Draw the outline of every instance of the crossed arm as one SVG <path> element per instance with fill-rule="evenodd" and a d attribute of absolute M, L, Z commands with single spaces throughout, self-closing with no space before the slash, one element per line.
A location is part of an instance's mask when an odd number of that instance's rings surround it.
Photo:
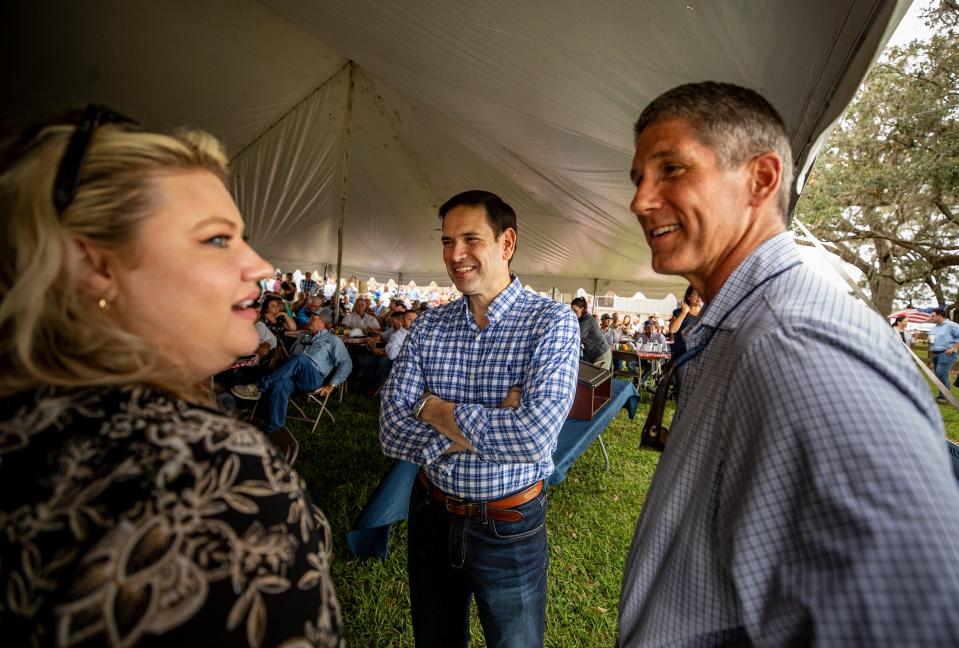
<path fill-rule="evenodd" d="M 452 442 L 450 446 L 445 450 L 445 454 L 467 451 L 476 452 L 476 448 L 472 444 L 461 432 L 455 418 L 455 404 L 433 395 L 425 404 L 419 418 Z M 521 386 L 513 386 L 498 407 L 516 410 L 520 407 L 522 391 Z M 427 390 L 423 395 L 430 394 Z"/>
<path fill-rule="evenodd" d="M 427 466 L 446 453 L 474 452 L 480 460 L 501 463 L 534 463 L 548 457 L 571 404 L 575 388 L 579 334 L 575 319 L 571 316 L 554 324 L 534 350 L 524 375 L 511 387 L 497 406 L 492 407 L 474 403 L 454 402 L 434 393 L 434 385 L 428 385 L 421 362 L 419 332 L 415 328 L 396 362 L 381 395 L 380 437 L 384 451 L 387 455 Z M 428 393 L 433 394 L 419 413 L 419 418 L 414 418 L 413 406 L 421 396 Z"/>

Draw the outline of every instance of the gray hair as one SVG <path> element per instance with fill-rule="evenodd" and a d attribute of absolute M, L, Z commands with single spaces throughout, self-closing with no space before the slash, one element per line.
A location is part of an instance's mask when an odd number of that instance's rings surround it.
<path fill-rule="evenodd" d="M 777 203 L 784 220 L 788 214 L 793 174 L 793 163 L 791 146 L 782 118 L 767 100 L 753 90 L 732 84 L 707 81 L 681 85 L 662 94 L 646 107 L 635 124 L 634 135 L 636 142 L 647 127 L 662 120 L 673 118 L 684 119 L 696 130 L 699 140 L 714 151 L 724 169 L 738 167 L 757 155 L 769 151 L 776 153 L 781 159 L 782 171 Z"/>

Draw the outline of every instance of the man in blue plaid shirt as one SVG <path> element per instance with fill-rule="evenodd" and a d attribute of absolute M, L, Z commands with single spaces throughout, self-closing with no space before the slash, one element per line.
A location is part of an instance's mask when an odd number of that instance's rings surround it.
<path fill-rule="evenodd" d="M 573 399 L 578 369 L 579 329 L 573 313 L 561 304 L 526 291 L 508 269 L 518 236 L 514 210 L 494 193 L 471 190 L 450 198 L 440 209 L 444 263 L 463 299 L 423 313 L 415 324 L 382 391 L 380 437 L 386 455 L 423 465 L 412 493 L 409 514 L 408 565 L 413 625 L 417 646 L 467 646 L 469 639 L 469 604 L 475 594 L 487 645 L 524 647 L 543 645 L 547 567 L 544 479 L 553 472 L 552 454 Z"/>
<path fill-rule="evenodd" d="M 319 288 L 318 283 L 312 279 L 312 272 L 306 272 L 303 279 L 300 282 L 300 289 L 303 294 L 309 297 L 317 294 Z"/>

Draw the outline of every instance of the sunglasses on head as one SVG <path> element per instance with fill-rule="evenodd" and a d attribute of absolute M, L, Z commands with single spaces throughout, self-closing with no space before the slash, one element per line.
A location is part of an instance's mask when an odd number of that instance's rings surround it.
<path fill-rule="evenodd" d="M 53 188 L 53 203 L 60 216 L 72 202 L 76 194 L 83 164 L 89 151 L 95 129 L 101 124 L 127 124 L 136 126 L 137 122 L 102 105 L 90 104 L 83 111 L 72 134 L 58 168 Z"/>

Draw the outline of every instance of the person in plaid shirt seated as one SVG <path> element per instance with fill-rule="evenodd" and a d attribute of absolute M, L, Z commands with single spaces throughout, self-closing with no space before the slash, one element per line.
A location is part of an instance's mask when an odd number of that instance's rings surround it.
<path fill-rule="evenodd" d="M 573 313 L 564 305 L 527 291 L 509 269 L 517 238 L 516 212 L 497 195 L 483 191 L 469 191 L 450 198 L 441 208 L 443 256 L 449 276 L 464 298 L 419 315 L 381 393 L 380 436 L 385 455 L 423 465 L 412 492 L 409 513 L 408 565 L 414 635 L 418 646 L 467 646 L 469 638 L 469 604 L 475 595 L 487 644 L 499 646 L 543 646 L 547 573 L 546 502 L 543 480 L 553 472 L 552 454 L 573 399 L 578 371 L 579 329 Z"/>

